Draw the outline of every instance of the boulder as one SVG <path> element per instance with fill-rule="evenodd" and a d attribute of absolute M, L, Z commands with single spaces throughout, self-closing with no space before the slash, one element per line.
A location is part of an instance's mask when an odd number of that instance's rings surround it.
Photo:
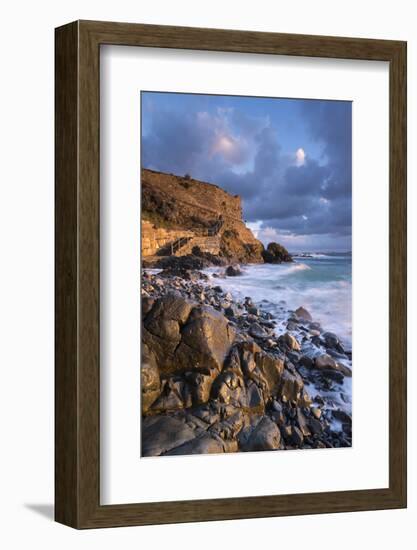
<path fill-rule="evenodd" d="M 298 407 L 297 410 L 296 417 L 299 429 L 300 429 L 304 437 L 310 436 L 311 434 L 308 424 L 308 420 L 307 418 L 300 407 Z"/>
<path fill-rule="evenodd" d="M 310 430 L 313 435 L 318 435 L 323 431 L 323 427 L 321 423 L 318 418 L 310 418 L 308 422 Z"/>
<path fill-rule="evenodd" d="M 292 262 L 293 260 L 291 256 L 285 248 L 281 245 L 274 242 L 268 243 L 267 249 L 262 251 L 262 256 L 265 263 L 273 263 Z"/>
<path fill-rule="evenodd" d="M 211 307 L 207 306 L 202 306 L 193 309 L 181 333 L 181 341 L 175 353 L 175 360 L 177 365 L 181 368 L 188 370 L 200 370 L 208 368 L 214 368 L 219 371 L 223 368 L 223 363 L 230 350 L 236 335 L 235 330 L 229 324 L 227 319 L 222 314 Z"/>
<path fill-rule="evenodd" d="M 332 369 L 337 370 L 337 363 L 332 357 L 327 354 L 322 354 L 315 358 L 314 364 L 315 368 L 320 369 Z"/>
<path fill-rule="evenodd" d="M 182 420 L 172 416 L 162 415 L 146 417 L 142 422 L 142 456 L 158 456 L 196 437 L 196 432 Z"/>
<path fill-rule="evenodd" d="M 237 266 L 229 265 L 226 269 L 225 274 L 228 276 L 239 276 L 243 274 L 242 269 L 241 271 L 240 266 L 236 265 Z"/>
<path fill-rule="evenodd" d="M 264 339 L 269 338 L 269 334 L 266 331 L 259 323 L 255 322 L 253 323 L 252 323 L 249 329 L 249 334 L 255 338 L 262 339 Z"/>
<path fill-rule="evenodd" d="M 299 360 L 299 364 L 303 366 L 308 368 L 312 368 L 314 366 L 314 362 L 313 358 L 309 355 L 302 355 Z"/>
<path fill-rule="evenodd" d="M 181 340 L 181 334 L 180 329 L 185 322 L 194 306 L 193 303 L 185 299 L 178 293 L 171 292 L 157 300 L 148 314 L 143 324 L 142 337 L 143 341 L 155 355 L 157 365 L 161 373 L 171 372 L 176 369 L 176 363 L 174 358 L 174 354 Z"/>
<path fill-rule="evenodd" d="M 278 343 L 284 347 L 284 349 L 294 350 L 295 351 L 300 351 L 301 349 L 300 345 L 297 340 L 294 336 L 287 332 L 281 335 L 280 335 L 278 339 Z"/>
<path fill-rule="evenodd" d="M 344 350 L 337 335 L 331 332 L 325 332 L 322 336 L 323 339 L 327 347 L 335 350 L 340 353 L 344 353 Z"/>
<path fill-rule="evenodd" d="M 339 409 L 331 411 L 334 418 L 342 422 L 350 425 L 352 424 L 352 420 L 351 416 L 344 411 Z"/>
<path fill-rule="evenodd" d="M 303 307 L 299 307 L 299 308 L 295 310 L 295 315 L 296 313 L 297 317 L 305 321 L 312 321 L 312 317 L 308 310 Z"/>
<path fill-rule="evenodd" d="M 341 363 L 338 363 L 337 365 L 338 369 L 344 376 L 348 377 L 352 377 L 352 370 L 348 367 L 345 365 Z"/>
<path fill-rule="evenodd" d="M 236 317 L 240 314 L 238 309 L 235 304 L 231 303 L 233 304 L 227 305 L 224 309 L 224 313 L 226 317 L 231 318 Z"/>
<path fill-rule="evenodd" d="M 181 324 L 184 324 L 195 304 L 192 302 L 183 298 L 179 292 L 171 292 L 157 300 L 146 322 L 148 331 L 153 320 L 157 320 L 160 318 L 174 320 Z"/>
<path fill-rule="evenodd" d="M 275 450 L 279 448 L 281 440 L 281 434 L 276 424 L 272 420 L 265 416 L 259 422 L 250 434 L 248 439 L 241 450 L 249 452 L 254 451 L 260 451 Z"/>
<path fill-rule="evenodd" d="M 293 445 L 297 447 L 299 447 L 303 444 L 304 438 L 303 434 L 301 430 L 301 429 L 296 426 L 292 426 L 290 440 Z"/>

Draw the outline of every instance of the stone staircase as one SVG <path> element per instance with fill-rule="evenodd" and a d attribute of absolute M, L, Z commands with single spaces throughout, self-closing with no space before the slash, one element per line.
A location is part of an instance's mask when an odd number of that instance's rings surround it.
<path fill-rule="evenodd" d="M 224 224 L 223 220 L 219 220 L 214 224 L 206 229 L 197 228 L 193 230 L 177 230 L 155 229 L 152 224 L 146 221 L 142 222 L 142 254 L 147 257 L 156 256 L 171 256 L 169 255 L 182 256 L 191 254 L 194 247 L 198 246 L 201 251 L 210 253 L 216 255 L 220 253 L 220 230 Z"/>
<path fill-rule="evenodd" d="M 220 231 L 223 225 L 223 220 L 219 220 L 209 228 L 195 231 L 195 235 L 191 238 L 188 237 L 179 239 L 171 246 L 172 254 L 176 256 L 182 256 L 191 254 L 194 247 L 198 246 L 202 252 L 208 252 L 215 255 L 218 255 L 220 251 Z"/>
<path fill-rule="evenodd" d="M 187 255 L 192 253 L 192 249 L 196 246 L 198 246 L 202 252 L 208 252 L 215 255 L 218 255 L 220 251 L 220 235 L 214 236 L 196 236 L 192 238 L 185 241 L 183 245 L 177 247 L 177 248 L 174 252 L 174 256 L 182 256 Z"/>

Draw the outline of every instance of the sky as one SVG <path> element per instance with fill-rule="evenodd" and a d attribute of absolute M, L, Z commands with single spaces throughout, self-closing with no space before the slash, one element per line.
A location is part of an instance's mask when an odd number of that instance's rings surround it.
<path fill-rule="evenodd" d="M 292 251 L 351 251 L 351 179 L 352 175 L 351 130 L 351 101 L 339 101 L 269 98 L 211 95 L 141 92 L 142 155 L 142 167 L 178 175 L 190 174 L 193 178 L 217 184 L 230 193 L 241 195 L 244 219 L 257 237 L 266 245 L 272 241 L 279 242 Z"/>

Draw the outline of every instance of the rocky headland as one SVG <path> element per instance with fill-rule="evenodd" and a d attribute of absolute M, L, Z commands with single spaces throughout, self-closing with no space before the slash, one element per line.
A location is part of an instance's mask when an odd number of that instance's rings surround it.
<path fill-rule="evenodd" d="M 341 447 L 351 446 L 350 392 L 344 387 L 351 376 L 351 355 L 336 335 L 325 330 L 302 305 L 293 311 L 287 309 L 283 296 L 279 319 L 266 304 L 255 304 L 249 295 L 240 301 L 222 288 L 222 278 L 241 276 L 248 263 L 281 263 L 294 261 L 287 250 L 275 242 L 265 247 L 254 236 L 243 220 L 240 197 L 230 195 L 217 186 L 185 177 L 142 170 L 142 361 L 141 370 L 142 456 L 148 456 Z M 208 274 L 202 271 L 216 265 L 216 271 Z"/>
<path fill-rule="evenodd" d="M 276 263 L 293 261 L 286 248 L 272 242 L 267 248 L 256 238 L 243 220 L 241 198 L 237 195 L 231 195 L 216 185 L 194 179 L 188 176 L 184 177 L 143 169 L 141 177 L 142 193 L 142 256 L 146 265 L 159 266 L 162 258 L 169 256 L 182 256 L 192 254 L 192 249 L 197 248 L 202 252 L 217 256 L 227 263 Z"/>

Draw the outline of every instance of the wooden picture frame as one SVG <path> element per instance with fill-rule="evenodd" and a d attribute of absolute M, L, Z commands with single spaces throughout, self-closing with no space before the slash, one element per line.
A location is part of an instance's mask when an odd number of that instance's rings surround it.
<path fill-rule="evenodd" d="M 56 29 L 56 285 L 55 478 L 55 521 L 77 528 L 91 528 L 249 518 L 401 508 L 406 507 L 406 42 L 392 41 L 148 25 L 85 21 L 77 21 Z M 389 130 L 389 262 L 389 488 L 380 489 L 206 500 L 114 505 L 100 505 L 99 489 L 100 485 L 99 450 L 100 441 L 99 268 L 99 66 L 100 46 L 107 44 L 232 52 L 381 61 L 389 62 L 390 107 Z"/>

